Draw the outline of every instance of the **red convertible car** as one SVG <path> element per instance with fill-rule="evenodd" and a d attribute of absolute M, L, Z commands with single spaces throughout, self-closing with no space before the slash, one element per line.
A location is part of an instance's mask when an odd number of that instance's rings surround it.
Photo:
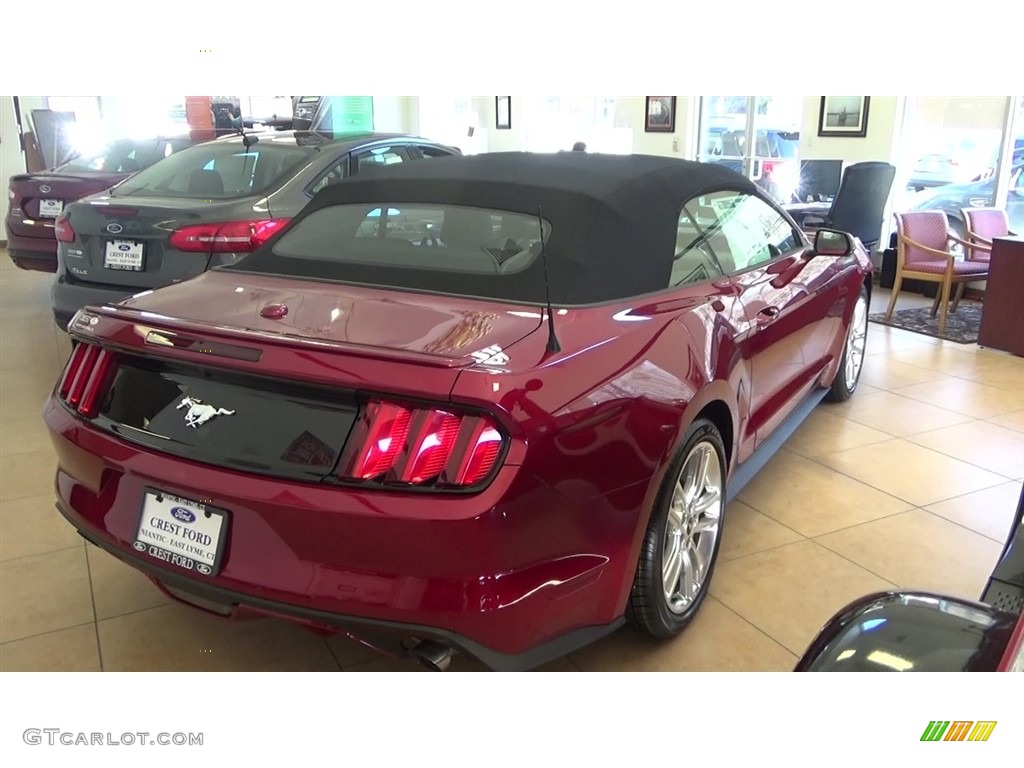
<path fill-rule="evenodd" d="M 692 619 L 707 593 L 717 557 L 726 503 L 824 396 L 846 400 L 855 389 L 863 360 L 871 266 L 861 245 L 844 233 L 821 230 L 813 243 L 752 183 L 726 168 L 660 157 L 498 153 L 389 167 L 327 188 L 271 240 L 237 263 L 111 306 L 84 308 L 69 325 L 74 351 L 44 411 L 59 458 L 56 482 L 59 509 L 85 538 L 141 570 L 172 597 L 221 615 L 268 614 L 351 636 L 442 669 L 457 650 L 500 670 L 533 668 L 604 635 L 627 622 L 656 637 L 674 636 Z"/>

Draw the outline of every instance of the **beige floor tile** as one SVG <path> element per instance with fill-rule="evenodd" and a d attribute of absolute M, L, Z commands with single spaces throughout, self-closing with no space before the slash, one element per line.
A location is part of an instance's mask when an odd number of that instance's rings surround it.
<path fill-rule="evenodd" d="M 73 528 L 54 507 L 54 495 L 50 494 L 0 502 L 0 560 L 4 561 L 37 555 L 64 549 L 80 548 L 84 546 L 84 541 Z"/>
<path fill-rule="evenodd" d="M 142 573 L 94 546 L 87 546 L 87 551 L 97 619 L 102 620 L 173 602 L 165 596 Z"/>
<path fill-rule="evenodd" d="M 375 650 L 343 635 L 337 635 L 326 638 L 326 642 L 340 667 L 345 668 L 368 662 L 378 661 L 382 654 Z"/>
<path fill-rule="evenodd" d="M 803 536 L 739 501 L 733 501 L 727 508 L 724 526 L 724 536 L 720 546 L 719 559 L 731 559 L 802 540 Z"/>
<path fill-rule="evenodd" d="M 928 338 L 920 334 L 911 335 L 907 334 L 880 332 L 876 329 L 885 329 L 885 327 L 872 323 L 869 327 L 869 333 L 865 350 L 867 358 L 882 355 L 886 355 L 900 351 L 917 350 L 930 345 Z"/>
<path fill-rule="evenodd" d="M 57 461 L 55 452 L 52 448 L 24 453 L 8 454 L 0 457 L 0 502 L 43 495 L 53 492 Z"/>
<path fill-rule="evenodd" d="M 0 671 L 41 672 L 99 672 L 100 666 L 95 625 L 91 622 L 86 624 L 0 645 Z"/>
<path fill-rule="evenodd" d="M 709 596 L 690 625 L 679 635 L 670 639 L 654 639 L 628 626 L 611 635 L 570 655 L 583 671 L 790 671 L 798 660 L 795 655 L 717 600 Z"/>
<path fill-rule="evenodd" d="M 975 418 L 986 418 L 1024 408 L 1024 387 L 1017 393 L 961 378 L 946 378 L 938 381 L 922 383 L 899 388 L 895 393 Z"/>
<path fill-rule="evenodd" d="M 787 527 L 805 536 L 812 537 L 907 510 L 913 505 L 849 477 L 816 461 L 782 450 L 773 457 L 765 467 L 738 496 L 739 500 Z"/>
<path fill-rule="evenodd" d="M 1024 478 L 1024 434 L 984 421 L 974 421 L 969 423 L 945 428 L 908 437 L 909 441 L 1013 479 Z"/>
<path fill-rule="evenodd" d="M 842 417 L 831 410 L 831 404 L 823 404 L 817 407 L 785 444 L 786 449 L 805 456 L 811 457 L 891 439 L 891 435 Z M 858 386 L 858 396 L 868 394 Z"/>
<path fill-rule="evenodd" d="M 861 377 L 861 381 L 883 389 L 890 389 L 948 378 L 940 372 L 933 370 L 895 361 L 888 355 L 866 356 L 863 366 Z"/>
<path fill-rule="evenodd" d="M 796 655 L 800 655 L 827 620 L 848 603 L 866 594 L 889 589 L 894 585 L 812 541 L 804 541 L 719 564 L 711 586 L 711 595 Z"/>
<path fill-rule="evenodd" d="M 1003 544 L 1006 540 L 1015 515 L 1021 492 L 1021 482 L 1011 482 L 950 499 L 925 507 L 931 512 Z"/>
<path fill-rule="evenodd" d="M 37 359 L 32 367 L 0 371 L 0 422 L 30 418 L 36 418 L 42 421 L 43 405 L 53 389 L 61 372 L 54 361 L 48 356 Z"/>
<path fill-rule="evenodd" d="M 991 387 L 1005 390 L 1017 396 L 1024 388 L 1024 367 L 1014 367 L 1007 365 L 985 367 L 979 371 L 962 376 L 964 378 L 973 380 Z"/>
<path fill-rule="evenodd" d="M 52 446 L 48 430 L 40 415 L 34 415 L 0 420 L 0 456 L 46 450 Z"/>
<path fill-rule="evenodd" d="M 38 365 L 41 360 L 56 362 L 56 338 L 50 334 L 46 336 L 37 337 L 29 341 L 14 343 L 0 346 L 0 368 L 7 371 Z"/>
<path fill-rule="evenodd" d="M 824 464 L 888 494 L 920 507 L 1004 483 L 1005 477 L 904 440 L 895 440 L 826 455 L 818 459 Z"/>
<path fill-rule="evenodd" d="M 244 621 L 227 621 L 184 605 L 171 604 L 98 622 L 101 651 L 105 670 L 112 671 L 334 671 L 338 667 L 323 638 L 298 626 L 272 619 Z"/>
<path fill-rule="evenodd" d="M 7 642 L 91 622 L 94 616 L 84 548 L 77 547 L 55 552 L 0 563 L 0 642 Z"/>
<path fill-rule="evenodd" d="M 845 403 L 832 405 L 831 409 L 839 416 L 894 436 L 903 436 L 970 421 L 969 416 L 886 391 L 881 391 L 869 394 L 856 395 Z"/>
<path fill-rule="evenodd" d="M 1001 426 L 1005 428 L 1024 433 L 1024 410 L 1019 410 L 985 419 L 985 421 Z"/>
<path fill-rule="evenodd" d="M 989 354 L 977 347 L 967 347 L 963 345 L 937 345 L 930 348 L 896 351 L 890 357 L 896 361 L 934 370 L 949 376 L 960 377 L 993 386 L 1019 392 L 1024 386 L 1024 358 Z"/>
<path fill-rule="evenodd" d="M 902 588 L 927 590 L 972 599 L 978 599 L 1001 552 L 1002 546 L 988 538 L 926 511 L 918 509 L 820 537 L 816 541 Z"/>

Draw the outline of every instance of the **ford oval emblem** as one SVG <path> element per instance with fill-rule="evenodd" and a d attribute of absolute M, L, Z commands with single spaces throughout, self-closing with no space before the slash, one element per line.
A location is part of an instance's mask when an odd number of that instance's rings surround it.
<path fill-rule="evenodd" d="M 171 509 L 171 515 L 176 519 L 182 522 L 191 523 L 195 521 L 196 517 L 191 511 L 181 507 L 175 507 Z"/>
<path fill-rule="evenodd" d="M 44 194 L 51 192 L 51 187 L 48 185 L 44 184 L 39 186 L 39 191 Z"/>
<path fill-rule="evenodd" d="M 120 224 L 115 222 L 107 225 L 105 230 L 109 233 L 114 234 L 118 234 L 123 232 L 123 226 Z"/>
<path fill-rule="evenodd" d="M 121 252 L 126 252 L 131 250 L 131 246 L 129 244 L 125 243 L 120 243 L 122 244 L 118 245 L 118 250 L 123 251 Z"/>

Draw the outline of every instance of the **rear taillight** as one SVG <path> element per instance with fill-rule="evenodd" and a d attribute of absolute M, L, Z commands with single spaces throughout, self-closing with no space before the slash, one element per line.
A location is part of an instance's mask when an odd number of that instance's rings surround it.
<path fill-rule="evenodd" d="M 61 242 L 69 243 L 74 242 L 76 234 L 72 227 L 66 214 L 62 214 L 55 220 L 54 228 L 56 239 Z"/>
<path fill-rule="evenodd" d="M 57 389 L 58 397 L 69 406 L 83 415 L 90 418 L 96 415 L 100 402 L 101 395 L 105 393 L 114 364 L 114 354 L 93 344 L 77 343 L 72 353 Z"/>
<path fill-rule="evenodd" d="M 346 479 L 378 483 L 446 488 L 464 488 L 477 485 L 490 476 L 500 456 L 505 440 L 494 421 L 485 415 L 460 414 L 447 409 L 422 407 L 375 400 L 368 403 L 352 436 L 340 466 L 340 475 Z"/>
<path fill-rule="evenodd" d="M 185 226 L 172 232 L 169 239 L 170 245 L 177 250 L 187 252 L 222 253 L 233 253 L 250 252 L 260 246 L 289 222 L 288 218 L 226 222 Z"/>

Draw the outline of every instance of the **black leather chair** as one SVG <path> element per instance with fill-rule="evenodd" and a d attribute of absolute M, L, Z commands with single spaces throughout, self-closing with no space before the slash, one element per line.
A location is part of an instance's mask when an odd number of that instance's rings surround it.
<path fill-rule="evenodd" d="M 823 217 L 813 214 L 806 214 L 797 221 L 804 230 L 828 228 L 847 232 L 860 239 L 864 246 L 870 248 L 878 244 L 885 206 L 894 180 L 896 170 L 894 166 L 886 162 L 869 161 L 850 165 L 844 171 L 839 189 L 827 214 Z"/>

